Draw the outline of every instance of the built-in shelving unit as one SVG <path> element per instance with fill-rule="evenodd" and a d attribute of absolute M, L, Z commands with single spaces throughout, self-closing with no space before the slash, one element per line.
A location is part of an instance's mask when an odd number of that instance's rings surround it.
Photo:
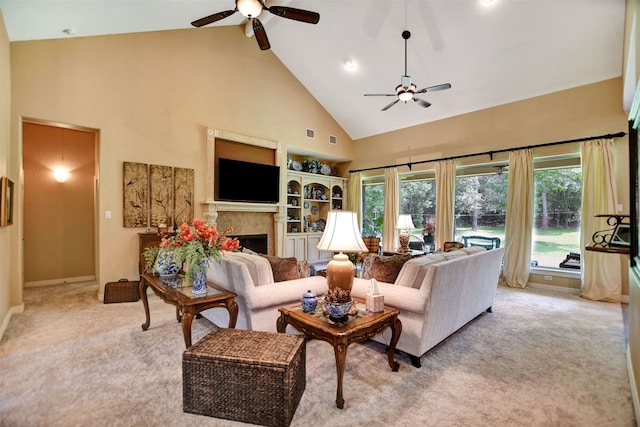
<path fill-rule="evenodd" d="M 330 259 L 331 254 L 318 251 L 317 246 L 326 225 L 326 219 L 330 210 L 341 210 L 345 208 L 348 179 L 332 176 L 322 175 L 296 171 L 287 171 L 287 233 L 285 245 L 285 256 L 294 256 L 299 259 L 304 259 L 310 262 L 318 262 Z"/>

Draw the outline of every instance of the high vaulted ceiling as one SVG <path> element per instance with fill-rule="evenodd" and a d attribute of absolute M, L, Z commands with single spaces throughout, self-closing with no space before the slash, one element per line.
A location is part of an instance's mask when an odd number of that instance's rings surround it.
<path fill-rule="evenodd" d="M 621 76 L 622 66 L 625 0 L 494 0 L 490 3 L 479 0 L 271 0 L 266 5 L 286 6 L 319 12 L 320 20 L 316 26 L 263 13 L 260 17 L 268 35 L 272 51 L 354 140 L 361 138 Z M 217 12 L 235 8 L 234 0 L 0 0 L 0 6 L 11 41 L 46 39 L 190 28 L 192 21 Z M 394 97 L 364 97 L 364 93 L 393 93 L 404 72 L 404 41 L 401 36 L 403 30 L 409 30 L 407 71 L 418 89 L 449 82 L 453 89 L 417 95 L 433 105 L 425 109 L 416 103 L 398 103 L 387 111 L 381 111 Z M 244 25 L 246 21 L 239 13 L 210 25 Z M 349 72 L 344 66 L 346 60 L 354 61 L 355 68 Z"/>

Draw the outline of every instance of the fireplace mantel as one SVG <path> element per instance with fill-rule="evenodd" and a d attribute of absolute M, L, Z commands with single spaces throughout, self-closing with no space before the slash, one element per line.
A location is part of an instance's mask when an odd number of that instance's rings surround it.
<path fill-rule="evenodd" d="M 278 212 L 284 207 L 280 204 L 268 204 L 256 203 L 234 202 L 210 201 L 201 202 L 205 211 L 246 212 Z"/>

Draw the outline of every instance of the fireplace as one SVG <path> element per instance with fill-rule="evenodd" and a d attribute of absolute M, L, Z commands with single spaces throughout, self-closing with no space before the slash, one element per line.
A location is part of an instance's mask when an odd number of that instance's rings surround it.
<path fill-rule="evenodd" d="M 268 234 L 253 234 L 251 235 L 230 235 L 227 237 L 237 238 L 239 242 L 240 246 L 261 254 L 268 254 Z"/>

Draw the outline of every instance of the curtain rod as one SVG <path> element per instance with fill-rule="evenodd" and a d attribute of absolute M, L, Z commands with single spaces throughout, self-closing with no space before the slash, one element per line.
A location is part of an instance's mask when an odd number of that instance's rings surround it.
<path fill-rule="evenodd" d="M 550 146 L 571 143 L 580 142 L 598 139 L 602 139 L 619 138 L 625 136 L 627 132 L 617 132 L 619 133 L 594 136 L 563 141 L 551 142 L 523 147 L 495 150 L 477 153 L 453 156 L 435 159 L 412 162 L 368 168 L 349 170 L 349 173 L 359 172 L 389 168 L 394 167 L 408 166 L 411 171 L 412 164 L 413 165 L 440 161 L 472 157 L 476 156 L 489 155 L 491 160 L 493 160 L 493 155 L 499 153 L 528 149 Z"/>

